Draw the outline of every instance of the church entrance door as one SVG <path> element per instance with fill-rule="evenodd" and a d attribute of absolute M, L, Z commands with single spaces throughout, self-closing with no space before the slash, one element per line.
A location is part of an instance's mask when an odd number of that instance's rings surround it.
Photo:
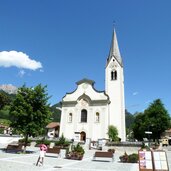
<path fill-rule="evenodd" d="M 86 141 L 86 133 L 85 132 L 81 132 L 80 135 L 80 141 Z"/>

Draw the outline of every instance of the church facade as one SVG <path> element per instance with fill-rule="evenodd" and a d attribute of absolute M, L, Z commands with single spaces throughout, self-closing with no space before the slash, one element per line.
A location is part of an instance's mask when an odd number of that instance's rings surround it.
<path fill-rule="evenodd" d="M 126 136 L 125 129 L 125 109 L 124 86 L 124 78 L 122 58 L 121 57 L 115 30 L 113 32 L 111 45 L 105 68 L 105 91 L 97 91 L 94 87 L 94 81 L 85 78 L 77 82 L 77 87 L 75 91 L 67 94 L 63 97 L 62 102 L 62 107 L 60 127 L 60 137 L 63 133 L 63 136 L 69 139 L 73 139 L 76 141 L 85 141 L 90 138 L 92 141 L 96 141 L 99 139 L 108 139 L 108 135 L 107 133 L 109 125 L 115 126 L 118 130 L 118 135 L 121 139 L 121 141 L 125 141 Z"/>

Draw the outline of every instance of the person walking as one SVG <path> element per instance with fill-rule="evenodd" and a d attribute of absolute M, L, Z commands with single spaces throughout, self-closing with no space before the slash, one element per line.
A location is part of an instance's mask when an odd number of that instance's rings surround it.
<path fill-rule="evenodd" d="M 36 166 L 40 165 L 39 166 L 43 165 L 45 154 L 47 150 L 47 146 L 45 144 L 41 144 L 40 147 L 40 152 L 36 165 Z"/>

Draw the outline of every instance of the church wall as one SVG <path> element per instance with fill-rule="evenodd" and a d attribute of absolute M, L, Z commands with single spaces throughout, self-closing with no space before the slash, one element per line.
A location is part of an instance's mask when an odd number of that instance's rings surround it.
<path fill-rule="evenodd" d="M 77 107 L 67 107 L 63 108 L 63 111 L 61 119 L 63 123 L 61 126 L 60 132 L 60 136 L 63 134 L 66 138 L 70 139 L 74 138 L 75 134 L 75 132 L 79 133 L 83 131 L 86 133 L 86 138 L 90 138 L 95 141 L 99 139 L 100 138 L 108 138 L 106 132 L 107 134 L 107 128 L 108 128 L 107 124 L 108 120 L 107 113 L 107 108 L 106 106 L 102 107 L 96 106 L 78 106 L 78 104 L 77 103 Z M 86 109 L 88 113 L 87 122 L 88 123 L 82 123 L 80 122 L 81 112 L 82 109 Z M 68 118 L 67 117 L 70 112 L 73 112 L 73 115 L 72 122 L 68 122 Z M 96 119 L 96 113 L 97 111 L 100 115 L 100 122 L 97 122 Z"/>

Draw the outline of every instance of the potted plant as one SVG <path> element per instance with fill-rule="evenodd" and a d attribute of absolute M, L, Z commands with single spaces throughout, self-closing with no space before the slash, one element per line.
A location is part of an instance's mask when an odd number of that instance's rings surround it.
<path fill-rule="evenodd" d="M 69 159 L 78 160 L 82 160 L 83 156 L 85 152 L 82 146 L 78 143 L 75 147 L 74 145 L 72 151 L 67 153 L 66 158 Z"/>
<path fill-rule="evenodd" d="M 124 155 L 123 155 L 119 157 L 120 161 L 124 163 L 127 162 L 128 162 L 128 155 L 125 151 Z"/>

